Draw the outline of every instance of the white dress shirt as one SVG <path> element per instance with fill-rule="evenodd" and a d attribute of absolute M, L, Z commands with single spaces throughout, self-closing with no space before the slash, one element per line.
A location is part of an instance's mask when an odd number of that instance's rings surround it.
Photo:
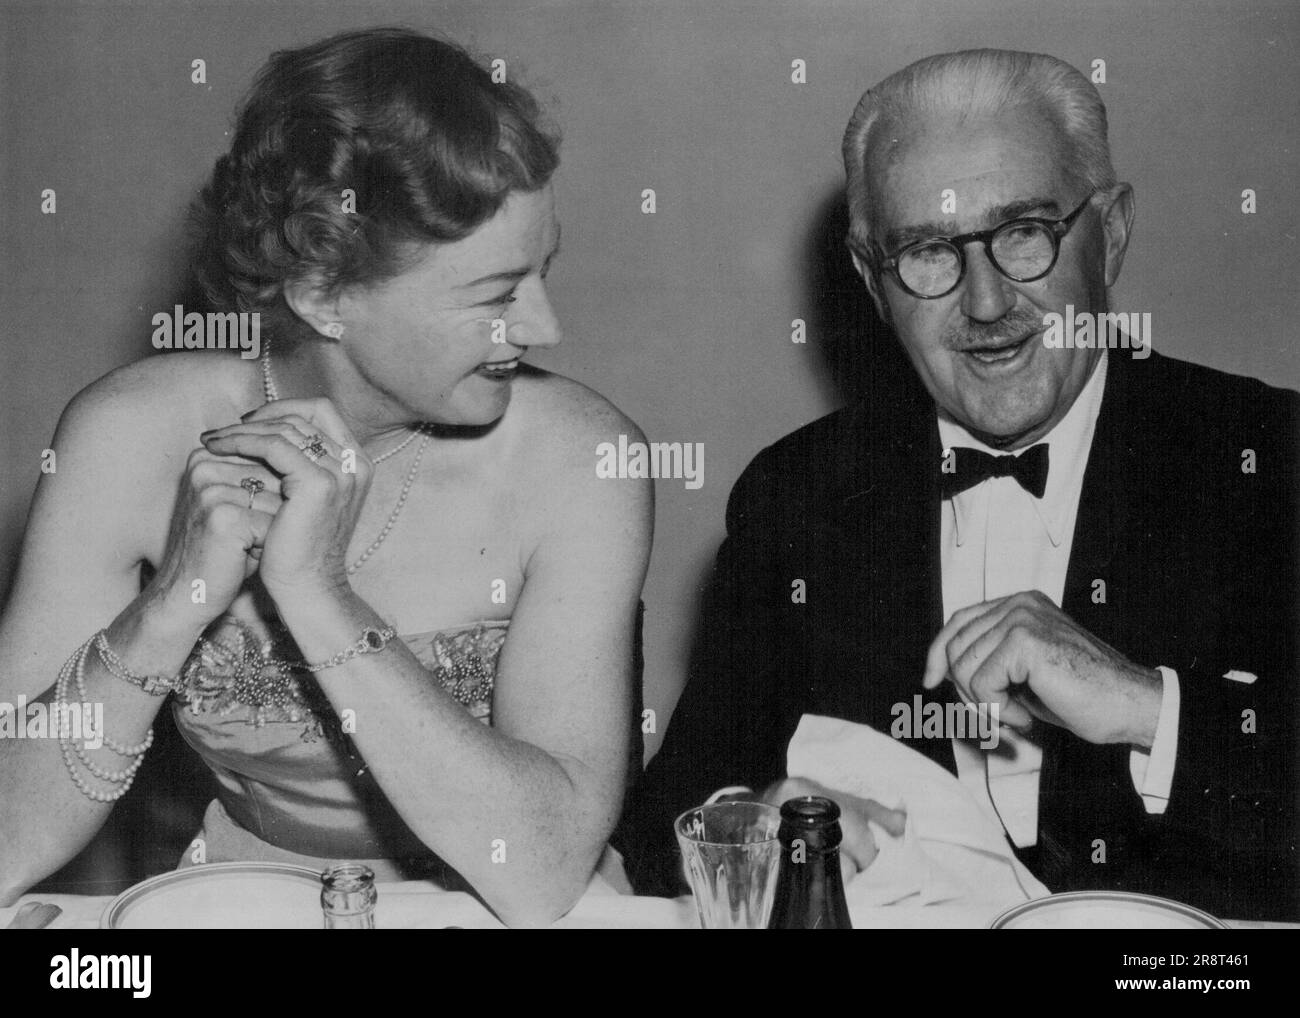
<path fill-rule="evenodd" d="M 945 621 L 961 608 L 1022 591 L 1039 590 L 1059 607 L 1062 601 L 1084 474 L 1105 386 L 1108 354 L 1104 350 L 1099 364 L 1066 416 L 1040 441 L 1049 444 L 1049 470 L 1043 499 L 1036 499 L 1012 477 L 990 478 L 943 502 L 941 530 L 942 593 Z M 959 779 L 1004 827 L 1017 847 L 1033 846 L 1037 840 L 1038 785 L 1042 758 L 1040 746 L 1003 726 L 997 747 L 982 751 L 976 738 L 953 739 Z M 1162 665 L 1162 703 L 1152 750 L 1133 749 L 1129 758 L 1133 781 L 1149 813 L 1163 813 L 1170 795 L 1177 745 L 1179 694 L 1177 675 Z M 1004 454 L 981 443 L 960 426 L 940 417 L 938 424 L 943 449 L 970 447 L 995 455 Z"/>

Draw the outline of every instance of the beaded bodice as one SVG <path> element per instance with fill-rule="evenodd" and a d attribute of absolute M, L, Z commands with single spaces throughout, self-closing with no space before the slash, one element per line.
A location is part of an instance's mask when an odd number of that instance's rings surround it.
<path fill-rule="evenodd" d="M 192 715 L 214 713 L 224 718 L 239 718 L 258 728 L 270 723 L 302 724 L 304 742 L 332 732 L 328 719 L 333 713 L 308 674 L 284 666 L 286 634 L 282 631 L 262 640 L 246 623 L 228 615 L 196 649 L 182 670 L 182 684 L 177 697 Z M 490 724 L 496 664 L 508 627 L 508 621 L 484 621 L 453 629 L 399 637 L 433 674 L 440 685 L 478 719 Z"/>

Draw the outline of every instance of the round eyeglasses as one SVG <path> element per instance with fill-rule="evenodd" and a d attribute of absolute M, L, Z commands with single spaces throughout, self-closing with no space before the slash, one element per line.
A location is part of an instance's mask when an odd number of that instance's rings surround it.
<path fill-rule="evenodd" d="M 992 264 L 1006 277 L 1017 282 L 1032 282 L 1045 276 L 1052 270 L 1059 255 L 1060 243 L 1092 199 L 1091 193 L 1076 209 L 1061 219 L 1027 217 L 1010 220 L 992 229 L 954 236 L 925 239 L 909 244 L 896 254 L 880 262 L 880 271 L 890 273 L 906 292 L 921 299 L 933 299 L 945 296 L 957 288 L 966 274 L 965 244 L 981 242 Z"/>

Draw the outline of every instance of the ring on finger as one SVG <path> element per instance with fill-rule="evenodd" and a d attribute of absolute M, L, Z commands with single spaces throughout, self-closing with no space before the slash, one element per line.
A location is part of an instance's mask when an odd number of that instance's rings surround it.
<path fill-rule="evenodd" d="M 298 448 L 313 464 L 317 462 L 328 453 L 323 441 L 323 436 L 318 433 L 313 433 Z"/>
<path fill-rule="evenodd" d="M 256 495 L 264 490 L 266 486 L 264 481 L 255 477 L 244 477 L 240 483 L 240 487 L 247 491 L 249 496 L 248 509 L 252 509 Z"/>

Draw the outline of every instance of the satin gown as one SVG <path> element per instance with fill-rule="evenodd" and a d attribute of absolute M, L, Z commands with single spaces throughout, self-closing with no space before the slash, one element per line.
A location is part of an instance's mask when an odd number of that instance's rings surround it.
<path fill-rule="evenodd" d="M 332 708 L 309 673 L 281 670 L 266 661 L 297 658 L 287 633 L 257 632 L 246 623 L 228 615 L 207 633 L 182 671 L 183 687 L 171 702 L 179 733 L 215 773 L 219 794 L 206 810 L 202 829 L 181 860 L 181 866 L 224 861 L 279 861 L 322 869 L 335 860 L 365 861 L 381 880 L 431 879 L 450 889 L 465 889 L 464 880 L 421 843 L 389 802 L 353 746 L 350 733 L 375 720 L 366 718 L 367 697 L 359 690 L 354 707 Z M 498 657 L 508 629 L 508 620 L 490 620 L 436 632 L 399 636 L 409 649 L 463 707 L 484 724 L 491 724 L 492 696 Z"/>

